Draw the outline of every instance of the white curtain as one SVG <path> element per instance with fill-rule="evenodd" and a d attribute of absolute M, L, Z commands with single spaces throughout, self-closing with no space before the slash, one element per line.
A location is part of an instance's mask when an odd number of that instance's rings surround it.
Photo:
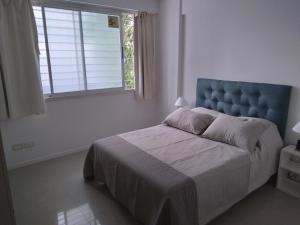
<path fill-rule="evenodd" d="M 155 93 L 156 71 L 156 45 L 157 31 L 156 26 L 157 22 L 156 19 L 157 15 L 144 12 L 136 14 L 134 21 L 134 28 L 135 26 L 134 35 L 134 45 L 135 77 L 135 94 L 137 99 L 142 100 L 151 99 Z"/>
<path fill-rule="evenodd" d="M 0 3 L 0 118 L 1 120 L 21 117 L 33 114 L 39 114 L 44 113 L 45 108 L 39 69 L 39 59 L 38 40 L 36 26 L 31 3 L 31 0 L 1 0 Z"/>

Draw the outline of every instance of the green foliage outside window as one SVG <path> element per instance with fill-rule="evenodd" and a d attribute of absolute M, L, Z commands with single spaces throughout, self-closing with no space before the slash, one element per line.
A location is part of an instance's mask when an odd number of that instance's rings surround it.
<path fill-rule="evenodd" d="M 125 89 L 134 89 L 135 85 L 134 72 L 134 18 L 133 14 L 124 14 L 122 19 L 123 23 L 123 46 L 124 62 L 125 82 Z"/>

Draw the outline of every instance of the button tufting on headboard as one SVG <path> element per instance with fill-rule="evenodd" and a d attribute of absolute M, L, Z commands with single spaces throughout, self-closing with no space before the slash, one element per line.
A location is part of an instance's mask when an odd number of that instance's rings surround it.
<path fill-rule="evenodd" d="M 278 127 L 279 131 L 282 136 L 284 135 L 289 105 L 291 86 L 259 83 L 215 80 L 209 79 L 198 79 L 197 84 L 197 92 L 196 107 L 203 107 L 211 109 L 234 116 L 244 116 L 257 117 L 267 119 L 275 123 Z"/>

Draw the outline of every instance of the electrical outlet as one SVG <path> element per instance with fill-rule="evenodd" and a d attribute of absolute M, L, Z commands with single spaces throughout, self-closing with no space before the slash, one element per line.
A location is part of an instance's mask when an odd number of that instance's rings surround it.
<path fill-rule="evenodd" d="M 33 142 L 25 142 L 27 143 L 22 143 L 13 145 L 12 148 L 13 151 L 21 151 L 27 149 L 33 148 L 35 145 L 35 143 Z"/>

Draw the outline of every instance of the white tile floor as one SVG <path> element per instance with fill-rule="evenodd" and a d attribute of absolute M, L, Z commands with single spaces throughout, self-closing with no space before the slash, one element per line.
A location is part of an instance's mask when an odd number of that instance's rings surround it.
<path fill-rule="evenodd" d="M 85 183 L 82 176 L 82 171 L 83 163 L 86 152 L 79 153 L 15 170 L 10 172 L 10 177 L 17 222 L 17 225 L 137 225 L 139 224 L 128 212 L 112 199 L 106 190 L 100 186 L 95 186 Z M 275 189 L 272 185 L 268 184 L 263 187 L 239 203 L 227 212 L 208 225 L 300 225 L 300 200 L 285 194 Z"/>

